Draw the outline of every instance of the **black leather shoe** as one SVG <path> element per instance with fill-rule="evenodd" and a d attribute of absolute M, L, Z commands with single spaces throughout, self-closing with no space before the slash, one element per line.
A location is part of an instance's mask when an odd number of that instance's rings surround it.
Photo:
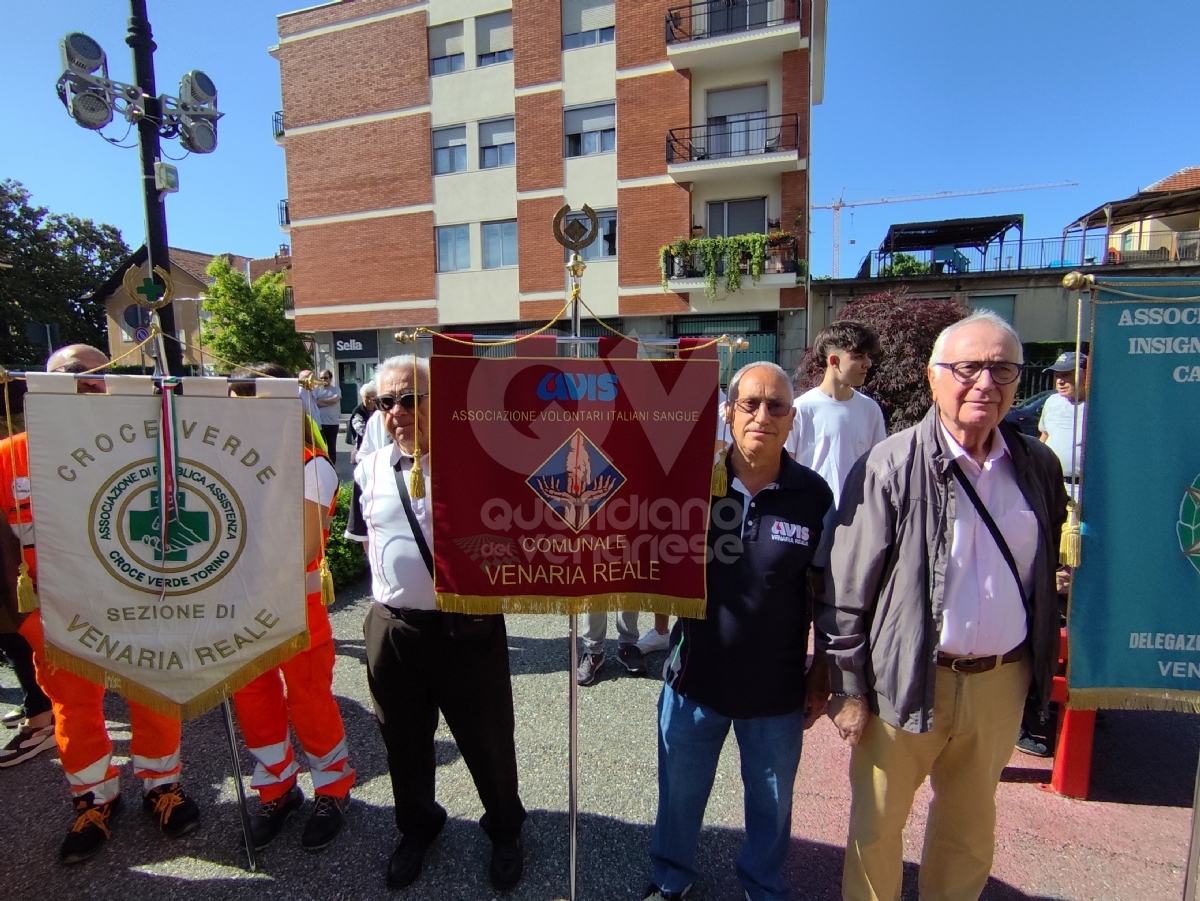
<path fill-rule="evenodd" d="M 420 874 L 423 864 L 423 859 L 430 843 L 411 839 L 405 836 L 401 840 L 389 861 L 386 879 L 387 888 L 393 890 L 405 888 L 414 882 Z"/>
<path fill-rule="evenodd" d="M 194 800 L 186 796 L 178 782 L 153 788 L 143 796 L 143 811 L 157 816 L 160 830 L 170 838 L 179 838 L 195 830 L 200 824 L 200 814 L 198 806 Z"/>
<path fill-rule="evenodd" d="M 489 877 L 494 888 L 499 891 L 509 891 L 518 884 L 523 874 L 523 845 L 519 836 L 515 841 L 494 843 L 489 867 Z"/>
<path fill-rule="evenodd" d="M 307 851 L 319 851 L 330 845 L 341 831 L 345 821 L 345 809 L 349 802 L 349 795 L 339 798 L 319 793 L 315 799 L 314 809 L 305 827 L 302 838 L 302 847 Z"/>
<path fill-rule="evenodd" d="M 299 786 L 294 784 L 284 795 L 275 800 L 261 804 L 260 812 L 251 817 L 250 830 L 255 850 L 261 850 L 271 843 L 279 834 L 290 815 L 304 804 L 304 795 Z"/>
<path fill-rule="evenodd" d="M 95 805 L 93 793 L 89 792 L 77 798 L 74 805 L 77 812 L 77 816 L 60 849 L 58 858 L 60 863 L 67 865 L 78 863 L 88 859 L 100 851 L 111 835 L 112 820 L 121 809 L 122 802 L 119 794 L 107 803 Z"/>

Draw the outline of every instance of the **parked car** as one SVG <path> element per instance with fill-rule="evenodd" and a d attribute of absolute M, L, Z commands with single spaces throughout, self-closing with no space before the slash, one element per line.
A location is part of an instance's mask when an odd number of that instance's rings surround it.
<path fill-rule="evenodd" d="M 1006 421 L 1020 429 L 1023 433 L 1035 438 L 1039 436 L 1038 425 L 1043 407 L 1048 397 L 1056 393 L 1050 389 L 1039 393 L 1012 407 L 1005 417 Z"/>

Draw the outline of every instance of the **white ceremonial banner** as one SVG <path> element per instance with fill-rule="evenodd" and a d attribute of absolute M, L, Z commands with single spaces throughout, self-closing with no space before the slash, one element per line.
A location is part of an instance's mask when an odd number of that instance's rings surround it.
<path fill-rule="evenodd" d="M 52 376 L 31 379 L 26 404 L 30 470 L 38 563 L 38 593 L 49 660 L 161 712 L 182 718 L 196 717 L 262 673 L 308 646 L 303 539 L 303 460 L 302 405 L 294 390 L 286 397 L 176 397 L 177 521 L 170 522 L 164 560 L 159 518 L 158 444 L 162 398 L 145 394 L 67 394 Z"/>

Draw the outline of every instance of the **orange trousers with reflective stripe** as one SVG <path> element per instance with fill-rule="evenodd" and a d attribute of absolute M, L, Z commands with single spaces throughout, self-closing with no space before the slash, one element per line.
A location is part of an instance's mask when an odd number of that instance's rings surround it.
<path fill-rule="evenodd" d="M 288 732 L 289 713 L 292 727 L 310 761 L 328 757 L 344 740 L 344 726 L 332 688 L 335 649 L 327 614 L 318 596 L 308 599 L 308 620 L 313 646 L 259 677 L 234 694 L 233 698 L 239 724 L 249 750 L 257 757 L 262 750 L 288 743 L 282 760 L 262 761 L 270 770 L 289 770 L 292 757 Z M 352 788 L 355 772 L 340 752 L 340 760 L 330 762 L 339 774 L 334 780 L 318 785 L 317 792 L 343 798 Z M 264 803 L 284 795 L 295 782 L 294 774 L 278 783 L 256 786 Z M 314 772 L 314 782 L 325 781 Z"/>
<path fill-rule="evenodd" d="M 120 789 L 116 783 L 118 772 L 111 762 L 112 748 L 103 711 L 103 687 L 48 662 L 45 656 L 45 644 L 40 615 L 35 613 L 26 618 L 19 630 L 33 648 L 37 682 L 52 701 L 55 719 L 55 733 L 60 759 L 73 793 L 79 794 L 95 791 L 98 802 L 114 795 Z M 164 771 L 138 769 L 138 775 L 154 784 L 176 781 L 179 773 L 178 757 L 181 737 L 181 720 L 157 713 L 130 699 L 128 703 L 131 730 L 130 755 L 155 761 L 172 759 Z"/>

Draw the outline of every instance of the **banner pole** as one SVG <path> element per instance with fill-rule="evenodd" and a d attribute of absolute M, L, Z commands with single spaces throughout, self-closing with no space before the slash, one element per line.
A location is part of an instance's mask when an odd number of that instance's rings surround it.
<path fill-rule="evenodd" d="M 249 872 L 256 872 L 256 853 L 251 833 L 250 821 L 242 775 L 230 699 L 226 697 L 222 703 L 223 721 L 228 740 L 242 828 L 248 861 Z"/>
<path fill-rule="evenodd" d="M 1197 901 L 1200 882 L 1200 820 L 1197 816 L 1197 812 L 1200 808 L 1200 763 L 1198 763 L 1197 774 L 1194 792 L 1192 814 L 1192 820 L 1184 890 L 1183 897 L 1185 901 Z"/>

